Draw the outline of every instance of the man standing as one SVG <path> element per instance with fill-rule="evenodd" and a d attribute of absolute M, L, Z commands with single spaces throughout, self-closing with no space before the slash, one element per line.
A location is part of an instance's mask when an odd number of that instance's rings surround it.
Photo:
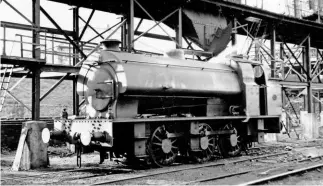
<path fill-rule="evenodd" d="M 63 108 L 61 115 L 61 118 L 64 119 L 68 119 L 68 112 L 67 114 L 66 108 Z"/>

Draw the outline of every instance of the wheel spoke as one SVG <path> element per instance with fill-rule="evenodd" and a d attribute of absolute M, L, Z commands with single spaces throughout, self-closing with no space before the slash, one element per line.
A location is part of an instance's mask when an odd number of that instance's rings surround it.
<path fill-rule="evenodd" d="M 162 140 L 156 135 L 152 136 L 161 142 Z"/>
<path fill-rule="evenodd" d="M 171 148 L 178 149 L 178 147 L 172 145 Z"/>
<path fill-rule="evenodd" d="M 211 149 L 210 148 L 209 146 L 208 148 L 207 148 L 210 153 L 212 154 L 213 153 Z"/>
<path fill-rule="evenodd" d="M 213 138 L 208 140 L 209 144 L 214 144 L 215 143 L 215 139 Z"/>
<path fill-rule="evenodd" d="M 162 144 L 160 143 L 152 143 L 152 144 L 160 146 L 162 146 Z"/>

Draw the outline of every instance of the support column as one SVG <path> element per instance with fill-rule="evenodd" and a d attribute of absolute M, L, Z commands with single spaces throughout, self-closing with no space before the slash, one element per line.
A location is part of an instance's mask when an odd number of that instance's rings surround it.
<path fill-rule="evenodd" d="M 323 116 L 322 107 L 323 103 L 321 102 L 319 104 L 319 112 L 322 113 L 321 115 L 321 119 L 322 133 L 323 131 L 323 124 L 322 126 L 323 122 Z M 318 89 L 319 95 L 318 97 L 320 101 L 322 101 L 323 99 L 321 99 L 321 92 L 323 95 L 323 93 L 320 89 L 319 91 Z M 322 68 L 323 70 L 323 64 L 317 64 L 319 65 L 318 70 L 319 72 Z M 319 52 L 320 52 L 320 50 L 316 51 Z M 320 59 L 323 60 L 323 58 Z M 322 53 L 323 55 L 323 52 Z"/>
<path fill-rule="evenodd" d="M 323 112 L 322 111 L 322 103 L 320 102 L 321 100 L 321 92 L 322 91 L 318 90 L 318 94 L 319 104 L 319 113 Z M 320 119 L 323 120 L 323 118 Z M 323 122 L 322 121 L 322 123 L 323 123 Z"/>
<path fill-rule="evenodd" d="M 73 39 L 78 47 L 79 45 L 79 7 L 77 7 L 73 9 Z M 72 90 L 73 98 L 73 115 L 79 115 L 79 97 L 77 93 L 77 76 L 74 76 L 73 83 L 73 92 Z M 73 57 L 73 66 L 79 62 L 79 57 L 78 59 L 79 54 L 78 50 L 74 47 L 73 48 L 73 54 L 77 56 L 78 57 Z"/>
<path fill-rule="evenodd" d="M 40 37 L 39 33 L 40 23 L 40 0 L 33 0 L 32 3 L 32 17 L 33 23 L 38 27 L 34 29 L 33 28 L 32 37 L 33 46 L 32 53 L 32 57 L 36 59 L 40 59 Z M 40 73 L 41 73 L 40 69 L 36 67 L 37 68 L 32 69 L 32 116 L 32 120 L 39 120 L 40 118 Z"/>
<path fill-rule="evenodd" d="M 295 17 L 299 18 L 300 16 L 300 0 L 294 0 L 294 11 Z"/>
<path fill-rule="evenodd" d="M 259 40 L 260 39 L 256 38 L 254 40 L 255 45 L 254 43 L 255 51 L 255 59 L 253 60 L 260 61 L 261 60 L 260 51 L 261 47 L 260 46 Z"/>
<path fill-rule="evenodd" d="M 32 120 L 39 120 L 40 118 L 40 73 L 41 73 L 39 69 L 36 69 L 37 67 L 34 69 L 32 69 Z"/>
<path fill-rule="evenodd" d="M 281 77 L 280 77 L 283 81 L 285 77 L 284 60 L 284 44 L 282 41 L 280 44 L 280 56 L 279 56 L 282 62 L 281 63 Z M 286 128 L 286 132 L 289 133 L 289 125 L 288 120 L 286 113 L 288 111 L 284 110 L 282 114 L 282 118 Z M 286 88 L 282 88 L 282 101 L 283 109 L 286 109 L 284 108 L 287 102 L 286 92 Z"/>
<path fill-rule="evenodd" d="M 302 64 L 305 70 L 307 68 L 305 64 L 306 64 L 306 50 L 304 46 L 302 49 Z M 305 96 L 303 97 L 304 107 L 304 111 L 307 111 L 308 109 L 308 101 L 307 96 Z M 303 69 L 302 67 L 300 70 L 301 74 L 306 75 L 306 73 Z M 300 81 L 301 81 L 301 80 L 299 77 Z"/>
<path fill-rule="evenodd" d="M 6 56 L 6 28 L 4 24 L 3 29 L 3 51 L 2 55 L 5 56 Z"/>
<path fill-rule="evenodd" d="M 321 0 L 318 0 L 318 13 L 317 11 L 318 17 L 317 22 L 320 23 L 321 23 L 321 14 L 320 16 L 321 12 L 320 14 L 321 6 Z"/>
<path fill-rule="evenodd" d="M 282 43 L 280 43 L 280 59 L 282 60 L 281 65 L 281 76 L 283 80 L 285 76 L 284 61 L 284 44 Z"/>
<path fill-rule="evenodd" d="M 312 94 L 311 77 L 311 69 L 310 52 L 310 46 L 311 44 L 310 35 L 305 43 L 305 59 L 307 78 L 307 84 L 308 82 L 307 89 L 307 97 L 308 113 L 312 113 L 313 107 L 312 105 L 313 101 Z"/>
<path fill-rule="evenodd" d="M 121 28 L 121 50 L 124 51 L 125 51 L 125 47 L 127 46 L 126 37 L 127 37 L 126 34 L 126 25 L 123 25 Z M 121 20 L 122 22 L 124 19 L 124 17 L 122 17 Z"/>
<path fill-rule="evenodd" d="M 272 26 L 271 41 L 271 54 L 273 57 L 271 60 L 271 76 L 272 78 L 275 77 L 275 51 L 276 35 L 276 29 L 274 25 Z"/>
<path fill-rule="evenodd" d="M 176 48 L 182 48 L 182 8 L 179 8 L 178 13 L 178 25 L 176 31 L 176 40 L 178 44 L 177 43 Z"/>
<path fill-rule="evenodd" d="M 305 67 L 304 69 L 306 69 L 306 65 L 305 66 L 306 62 L 305 63 L 306 59 L 306 50 L 304 46 L 302 49 L 302 63 L 303 67 Z M 306 72 L 305 73 L 302 67 L 300 70 L 301 70 L 301 74 L 304 74 L 305 76 Z"/>
<path fill-rule="evenodd" d="M 130 5 L 129 8 L 130 8 L 128 17 L 127 21 L 128 35 L 128 47 L 127 45 L 128 52 L 131 52 L 133 48 L 134 32 L 134 0 L 128 0 L 130 1 Z"/>
<path fill-rule="evenodd" d="M 237 26 L 237 22 L 236 18 L 233 18 L 232 21 L 232 25 L 234 29 L 231 31 L 233 31 L 231 35 L 231 43 L 233 47 L 236 43 L 236 38 L 237 28 L 236 30 Z"/>

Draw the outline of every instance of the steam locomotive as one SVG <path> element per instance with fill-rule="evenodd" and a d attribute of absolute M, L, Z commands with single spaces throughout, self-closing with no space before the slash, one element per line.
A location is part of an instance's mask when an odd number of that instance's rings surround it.
<path fill-rule="evenodd" d="M 226 157 L 238 156 L 251 142 L 264 141 L 264 133 L 278 133 L 281 128 L 279 120 L 281 113 L 281 87 L 273 82 L 268 81 L 269 70 L 259 63 L 237 56 L 232 56 L 224 60 L 219 60 L 215 57 L 205 61 L 185 59 L 181 50 L 173 50 L 166 56 L 157 56 L 129 53 L 117 51 L 117 42 L 111 41 L 104 43 L 105 49 L 101 50 L 97 61 L 84 63 L 79 73 L 77 89 L 79 95 L 85 99 L 87 118 L 68 120 L 70 119 L 55 120 L 54 131 L 43 130 L 43 141 L 48 142 L 50 138 L 64 140 L 75 144 L 79 147 L 86 146 L 100 151 L 102 163 L 106 151 L 112 152 L 116 156 L 123 156 L 129 159 L 147 159 L 159 166 L 166 166 L 174 163 L 177 156 L 187 156 L 201 162 L 210 160 L 215 155 Z"/>

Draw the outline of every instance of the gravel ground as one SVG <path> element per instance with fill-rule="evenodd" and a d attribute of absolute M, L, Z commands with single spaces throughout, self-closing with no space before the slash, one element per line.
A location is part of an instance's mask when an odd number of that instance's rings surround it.
<path fill-rule="evenodd" d="M 323 184 L 323 169 L 319 169 L 309 172 L 304 172 L 306 173 L 296 175 L 292 177 L 288 177 L 284 179 L 280 180 L 276 180 L 265 184 L 268 185 L 320 185 L 322 186 Z"/>
<path fill-rule="evenodd" d="M 68 152 L 65 147 L 49 147 L 51 167 L 37 170 L 13 172 L 10 169 L 14 158 L 15 152 L 2 152 L 1 157 L 1 185 L 18 185 L 22 184 L 26 185 L 75 185 L 88 184 L 105 181 L 125 178 L 135 176 L 148 174 L 153 172 L 164 171 L 201 165 L 202 164 L 188 164 L 162 168 L 153 168 L 140 170 L 114 162 L 106 160 L 103 164 L 99 165 L 99 153 L 82 154 L 82 168 L 89 168 L 87 169 L 77 169 L 76 162 L 76 156 Z M 298 141 L 296 144 L 294 141 L 261 144 L 256 144 L 256 148 L 250 150 L 248 156 L 244 155 L 236 158 L 215 160 L 212 162 L 205 163 L 202 165 L 218 162 L 226 162 L 256 156 L 282 152 L 287 152 L 287 154 L 279 156 L 262 159 L 235 164 L 230 164 L 223 166 L 210 167 L 199 169 L 189 170 L 132 180 L 115 183 L 116 184 L 147 185 L 168 185 L 173 184 L 178 185 L 204 178 L 212 177 L 245 170 L 260 168 L 264 168 L 275 165 L 281 165 L 287 162 L 301 160 L 309 157 L 313 157 L 319 155 L 323 155 L 323 140 L 315 141 Z M 296 184 L 301 185 L 322 185 L 323 180 L 322 175 L 323 169 L 318 169 L 307 173 L 268 183 L 266 184 L 281 185 L 292 185 Z M 251 173 L 243 175 L 235 176 L 215 181 L 205 182 L 201 184 L 224 185 L 244 182 L 274 174 L 282 170 L 284 168 L 270 171 L 270 174 L 264 175 L 257 173 Z M 75 169 L 78 171 L 68 172 L 62 172 L 63 170 Z M 46 175 L 32 177 L 33 175 L 47 173 Z"/>

